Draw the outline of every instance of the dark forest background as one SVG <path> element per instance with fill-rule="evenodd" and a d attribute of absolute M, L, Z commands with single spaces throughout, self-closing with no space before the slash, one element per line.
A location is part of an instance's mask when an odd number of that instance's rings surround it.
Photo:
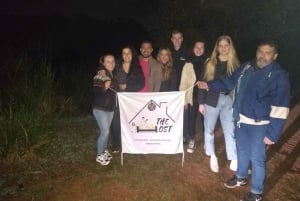
<path fill-rule="evenodd" d="M 206 53 L 209 55 L 217 37 L 223 34 L 228 34 L 233 38 L 240 60 L 244 62 L 254 57 L 258 41 L 263 38 L 271 38 L 277 41 L 279 45 L 279 61 L 282 65 L 289 72 L 292 85 L 292 94 L 299 94 L 300 84 L 300 54 L 300 1 L 296 0 L 190 0 L 186 1 L 182 0 L 132 0 L 124 1 L 110 0 L 111 3 L 102 1 L 93 1 L 95 6 L 84 4 L 80 1 L 73 1 L 69 6 L 77 9 L 77 12 L 70 12 L 65 1 L 50 1 L 42 0 L 37 2 L 12 0 L 0 8 L 0 113 L 0 158 L 12 154 L 17 159 L 27 149 L 33 150 L 44 145 L 53 132 L 55 121 L 65 115 L 70 116 L 85 113 L 91 114 L 92 94 L 92 81 L 100 56 L 105 53 L 112 53 L 119 57 L 121 47 L 129 44 L 134 46 L 138 49 L 141 41 L 147 39 L 152 41 L 156 52 L 160 46 L 170 45 L 170 32 L 175 28 L 181 30 L 184 35 L 184 44 L 188 49 L 192 46 L 195 40 L 200 39 L 206 41 Z M 82 8 L 74 6 L 82 4 Z M 94 11 L 92 16 L 89 8 Z"/>

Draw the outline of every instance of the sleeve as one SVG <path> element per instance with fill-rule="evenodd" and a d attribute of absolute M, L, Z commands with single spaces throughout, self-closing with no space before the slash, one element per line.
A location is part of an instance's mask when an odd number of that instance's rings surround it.
<path fill-rule="evenodd" d="M 185 104 L 189 104 L 188 103 L 192 104 L 193 102 L 193 88 L 189 89 L 191 87 L 193 87 L 196 80 L 196 77 L 193 65 L 192 63 L 186 63 L 183 68 L 180 81 L 179 90 L 180 91 L 184 91 L 188 89 L 190 90 L 186 91 L 185 98 Z"/>
<path fill-rule="evenodd" d="M 233 90 L 235 87 L 240 76 L 246 69 L 249 63 L 247 63 L 239 67 L 236 71 L 235 70 L 231 76 L 225 75 L 227 76 L 222 76 L 221 78 L 207 82 L 209 89 L 210 90 L 217 91 Z"/>
<path fill-rule="evenodd" d="M 162 79 L 162 72 L 160 64 L 154 60 L 155 61 L 150 60 L 151 64 L 152 66 L 153 64 L 153 68 L 151 68 L 151 72 L 150 73 L 151 79 L 149 79 L 149 91 L 152 92 L 159 92 Z"/>
<path fill-rule="evenodd" d="M 283 129 L 286 120 L 289 112 L 290 92 L 290 83 L 288 79 L 287 73 L 282 73 L 281 75 L 274 80 L 274 81 L 278 82 L 276 84 L 275 92 L 274 90 L 271 106 L 270 119 L 270 123 L 266 133 L 266 137 L 268 137 L 271 141 L 276 142 L 277 142 Z"/>

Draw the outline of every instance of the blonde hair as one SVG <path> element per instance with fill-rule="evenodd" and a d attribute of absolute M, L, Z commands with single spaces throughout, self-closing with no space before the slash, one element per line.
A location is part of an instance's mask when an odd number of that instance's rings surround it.
<path fill-rule="evenodd" d="M 172 71 L 173 65 L 173 60 L 170 49 L 168 48 L 160 48 L 158 53 L 157 56 L 157 60 L 161 63 L 162 67 L 162 80 L 164 81 L 169 79 Z M 160 58 L 160 57 L 162 53 L 162 51 L 166 51 L 167 53 L 168 58 L 169 56 L 169 61 L 165 64 L 163 64 Z"/>
<path fill-rule="evenodd" d="M 218 60 L 217 59 L 219 55 L 218 48 L 220 41 L 224 40 L 228 42 L 229 46 L 229 52 L 227 60 L 227 73 L 228 75 L 232 75 L 232 74 L 235 70 L 240 64 L 239 60 L 237 56 L 235 48 L 232 40 L 230 36 L 226 35 L 221 35 L 223 36 L 218 37 L 211 55 L 209 60 L 208 60 L 206 64 L 204 76 L 204 80 L 209 81 L 214 79 L 215 69 L 216 65 Z"/>

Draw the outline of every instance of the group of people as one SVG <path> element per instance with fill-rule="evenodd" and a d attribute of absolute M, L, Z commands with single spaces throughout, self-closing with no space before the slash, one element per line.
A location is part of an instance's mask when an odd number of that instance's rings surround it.
<path fill-rule="evenodd" d="M 229 168 L 237 172 L 235 176 L 223 184 L 226 188 L 231 188 L 246 185 L 249 168 L 252 173 L 252 182 L 251 191 L 241 200 L 246 201 L 261 201 L 266 171 L 266 146 L 277 143 L 289 111 L 290 87 L 287 73 L 276 61 L 278 50 L 276 43 L 272 41 L 264 41 L 258 45 L 255 58 L 241 65 L 238 58 L 231 36 L 223 35 L 218 38 L 210 57 L 205 56 L 205 42 L 200 40 L 194 43 L 192 54 L 188 54 L 183 45 L 183 34 L 176 29 L 171 35 L 172 48 L 159 48 L 156 59 L 152 56 L 153 50 L 151 42 L 143 41 L 140 46 L 140 56 L 138 56 L 134 48 L 129 46 L 123 47 L 120 61 L 116 61 L 114 56 L 110 54 L 104 55 L 100 60 L 100 66 L 94 79 L 94 91 L 95 99 L 93 107 L 93 113 L 100 129 L 100 133 L 97 143 L 97 154 L 96 161 L 103 165 L 107 165 L 111 162 L 112 157 L 107 148 L 109 133 L 111 136 L 112 152 L 118 152 L 120 148 L 120 134 L 121 128 L 119 110 L 116 106 L 116 91 L 137 92 L 151 92 L 186 91 L 184 107 L 183 128 L 183 140 L 187 145 L 187 153 L 193 153 L 196 147 L 195 139 L 196 125 L 196 118 L 199 110 L 202 117 L 199 123 L 203 123 L 204 131 L 204 153 L 210 157 L 210 168 L 214 173 L 219 171 L 218 159 L 215 151 L 214 132 L 217 121 L 219 118 L 224 135 L 227 158 L 230 162 Z"/>

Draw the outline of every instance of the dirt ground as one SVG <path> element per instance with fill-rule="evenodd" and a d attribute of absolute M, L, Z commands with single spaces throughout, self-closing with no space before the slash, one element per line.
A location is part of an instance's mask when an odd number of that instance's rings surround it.
<path fill-rule="evenodd" d="M 105 167 L 95 163 L 92 150 L 85 153 L 81 150 L 82 157 L 78 160 L 63 160 L 59 154 L 51 158 L 57 158 L 59 164 L 52 167 L 35 167 L 30 170 L 12 167 L 4 164 L 1 169 L 0 186 L 1 190 L 0 201 L 34 201 L 38 200 L 61 201 L 147 201 L 170 201 L 233 201 L 241 199 L 250 188 L 249 183 L 247 186 L 234 189 L 226 189 L 222 183 L 235 174 L 229 168 L 229 163 L 226 159 L 222 131 L 218 128 L 216 138 L 217 153 L 219 160 L 220 172 L 216 174 L 209 170 L 209 158 L 204 155 L 202 134 L 197 135 L 197 148 L 194 154 L 185 153 L 184 164 L 181 168 L 181 155 L 124 155 L 124 164 L 122 168 L 120 161 L 120 155 L 114 155 L 113 163 Z M 289 117 L 281 138 L 277 144 L 268 148 L 267 173 L 264 195 L 264 200 L 275 201 L 300 201 L 300 104 L 296 104 L 291 110 Z M 95 124 L 86 122 L 86 126 L 94 127 L 89 132 L 96 132 Z M 89 143 L 94 143 L 95 135 Z M 82 145 L 86 141 L 82 139 Z M 75 127 L 74 132 L 79 129 Z M 93 120 L 88 118 L 88 122 Z"/>

